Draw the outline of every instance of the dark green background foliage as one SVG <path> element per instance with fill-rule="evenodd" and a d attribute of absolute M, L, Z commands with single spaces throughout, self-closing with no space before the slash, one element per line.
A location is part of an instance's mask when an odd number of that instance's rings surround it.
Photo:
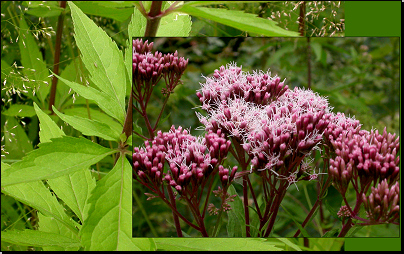
<path fill-rule="evenodd" d="M 164 53 L 178 51 L 179 55 L 189 59 L 189 64 L 182 78 L 183 84 L 176 87 L 175 91 L 171 96 L 165 111 L 168 120 L 159 125 L 161 130 L 166 131 L 173 125 L 191 129 L 193 135 L 200 135 L 204 132 L 195 129 L 201 126 L 196 116 L 195 111 L 207 114 L 199 108 L 200 104 L 195 92 L 205 80 L 201 75 L 208 76 L 221 66 L 235 61 L 244 71 L 269 70 L 273 76 L 278 75 L 290 87 L 308 87 L 308 54 L 310 54 L 311 78 L 311 89 L 328 98 L 334 112 L 342 112 L 359 120 L 363 125 L 361 129 L 382 131 L 385 125 L 388 132 L 399 134 L 399 57 L 398 38 L 310 38 L 309 43 L 307 38 L 244 38 L 210 37 L 208 38 L 147 38 L 154 43 L 154 49 Z M 153 236 L 150 227 L 150 222 L 160 237 L 176 235 L 172 220 L 172 212 L 158 198 L 147 202 L 144 193 L 148 191 L 135 182 L 134 188 L 144 208 L 134 205 L 133 236 Z M 317 192 L 316 184 L 312 182 L 298 182 L 299 192 L 292 184 L 282 204 L 289 214 L 282 209 L 277 222 L 274 236 L 292 236 L 298 229 L 290 217 L 290 214 L 301 224 L 311 207 L 307 202 L 307 191 L 311 204 L 315 203 Z M 324 203 L 314 224 L 309 224 L 307 230 L 310 236 L 321 236 L 317 229 L 321 227 L 323 232 L 340 227 L 340 223 L 331 213 Z M 363 227 L 354 236 L 398 236 L 398 227 L 393 225 Z M 162 81 L 154 90 L 155 99 L 149 105 L 151 118 L 156 119 L 163 99 L 160 91 L 164 85 Z M 339 193 L 330 189 L 327 200 L 336 213 L 341 205 L 341 198 Z M 135 112 L 134 120 L 145 129 L 142 120 Z M 207 216 L 207 226 L 215 222 L 214 216 Z M 226 165 L 236 165 L 230 154 Z M 242 193 L 240 184 L 234 183 L 237 193 Z M 224 225 L 219 236 L 228 236 Z M 317 167 L 322 167 L 321 161 L 317 153 Z M 142 141 L 134 138 L 135 145 L 142 145 Z M 141 209 L 148 212 L 146 220 Z M 184 207 L 183 213 L 188 214 Z M 257 177 L 252 181 L 259 181 Z M 355 199 L 352 193 L 351 200 Z M 198 236 L 196 231 L 193 236 Z M 188 233 L 194 232 L 183 230 Z M 211 197 L 212 202 L 216 201 Z M 320 218 L 324 218 L 320 223 Z"/>

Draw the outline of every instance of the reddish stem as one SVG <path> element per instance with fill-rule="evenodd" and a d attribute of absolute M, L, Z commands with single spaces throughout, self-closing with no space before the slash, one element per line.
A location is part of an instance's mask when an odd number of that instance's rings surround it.
<path fill-rule="evenodd" d="M 58 80 L 56 76 L 57 75 L 59 74 L 59 64 L 60 60 L 61 42 L 65 12 L 66 5 L 67 1 L 61 1 L 60 3 L 60 7 L 64 9 L 62 11 L 58 18 L 58 22 L 56 36 L 55 48 L 54 61 L 54 66 L 53 71 L 56 75 L 53 75 L 52 80 L 52 84 L 50 94 L 49 109 L 51 112 L 51 114 L 54 114 L 52 106 L 55 104 L 57 81 Z"/>

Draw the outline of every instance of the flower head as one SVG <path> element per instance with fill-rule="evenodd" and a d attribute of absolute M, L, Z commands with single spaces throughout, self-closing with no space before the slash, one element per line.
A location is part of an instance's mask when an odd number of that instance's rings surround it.
<path fill-rule="evenodd" d="M 211 131 L 206 134 L 204 138 L 190 135 L 187 130 L 183 130 L 181 126 L 176 129 L 172 126 L 169 132 L 163 132 L 159 131 L 151 143 L 145 141 L 145 148 L 135 148 L 135 152 L 133 156 L 134 175 L 137 180 L 147 186 L 157 188 L 164 182 L 170 185 L 182 194 L 188 191 L 192 193 L 200 186 L 202 182 L 206 181 L 212 173 L 216 167 L 227 155 L 231 143 L 225 139 L 223 134 L 219 131 L 215 133 Z M 169 172 L 163 173 L 164 162 L 168 162 Z M 227 180 L 234 178 L 233 171 Z M 221 181 L 225 181 L 223 172 Z"/>
<path fill-rule="evenodd" d="M 399 200 L 400 202 L 399 193 L 399 182 L 395 182 L 393 185 L 389 185 L 387 180 L 385 179 L 375 187 L 371 187 L 371 193 L 367 197 L 364 193 L 362 196 L 362 200 L 364 204 L 365 208 L 367 212 L 367 217 L 373 222 L 393 222 L 399 218 Z"/>

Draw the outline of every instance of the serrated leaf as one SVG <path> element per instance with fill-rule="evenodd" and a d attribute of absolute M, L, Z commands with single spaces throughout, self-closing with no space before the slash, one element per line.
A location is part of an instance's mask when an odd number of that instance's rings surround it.
<path fill-rule="evenodd" d="M 90 74 L 90 78 L 93 82 L 101 91 L 110 96 L 112 100 L 119 108 L 118 114 L 113 116 L 122 123 L 124 122 L 125 114 L 125 107 L 126 83 L 129 81 L 125 72 L 125 67 L 122 54 L 119 50 L 115 42 L 99 27 L 89 18 L 73 3 L 69 1 L 69 4 L 72 14 L 76 42 L 82 56 L 82 60 Z"/>
<path fill-rule="evenodd" d="M 97 1 L 74 1 L 75 5 L 80 8 L 83 12 L 90 15 L 94 15 L 109 18 L 114 19 L 117 21 L 122 22 L 128 19 L 132 13 L 133 9 L 133 7 L 129 8 L 126 7 L 128 6 L 123 6 L 124 8 L 118 5 L 113 5 L 109 4 L 108 6 L 104 6 L 103 2 Z M 119 8 L 113 8 L 115 7 L 121 7 Z"/>
<path fill-rule="evenodd" d="M 40 181 L 26 183 L 13 185 L 13 186 L 2 187 L 2 192 L 7 195 L 11 196 L 16 199 L 25 204 L 39 211 L 45 215 L 50 216 L 56 219 L 62 223 L 66 226 L 73 232 L 76 230 L 73 225 L 70 218 L 65 213 L 62 206 L 58 202 L 55 196 L 54 197 L 41 181 Z M 3 173 L 9 169 L 6 169 Z M 8 168 L 11 169 L 12 167 Z"/>
<path fill-rule="evenodd" d="M 132 241 L 132 228 L 131 224 L 132 218 L 132 176 L 131 178 L 132 167 L 125 157 L 121 155 L 113 169 L 97 183 L 88 201 L 90 207 L 87 219 L 86 219 L 80 232 L 82 245 L 88 250 L 92 251 L 99 250 L 107 251 L 116 250 L 141 250 Z"/>
<path fill-rule="evenodd" d="M 103 147 L 84 138 L 78 138 L 63 136 L 64 137 L 52 139 L 52 142 L 39 144 L 39 148 L 33 151 L 23 158 L 23 160 L 15 163 L 8 169 L 4 171 L 1 177 L 1 187 L 15 184 L 55 178 L 67 174 L 86 168 L 96 163 L 108 155 L 115 153 L 117 151 Z"/>
<path fill-rule="evenodd" d="M 66 248 L 69 247 L 79 247 L 80 243 L 76 240 L 61 235 L 39 231 L 37 230 L 33 230 L 25 229 L 27 230 L 20 231 L 18 230 L 2 231 L 1 236 L 1 240 L 7 242 L 19 245 L 40 247 L 47 246 L 58 246 Z"/>
<path fill-rule="evenodd" d="M 56 178 L 48 180 L 48 183 L 52 189 L 57 195 L 61 199 L 67 204 L 78 217 L 82 223 L 86 219 L 87 215 L 88 209 L 86 202 L 95 186 L 96 185 L 95 180 L 91 175 L 91 172 L 85 168 L 73 173 Z"/>
<path fill-rule="evenodd" d="M 87 210 L 86 201 L 95 185 L 95 180 L 91 176 L 91 172 L 86 168 L 83 169 L 73 173 L 56 178 L 48 180 L 48 183 L 59 198 L 65 202 L 79 218 L 82 222 L 86 217 Z M 40 120 L 40 137 L 47 137 L 41 139 L 41 143 L 50 142 L 52 138 L 56 138 L 64 136 L 63 131 L 51 120 L 49 116 L 45 114 L 39 109 L 34 102 L 34 106 Z"/>
<path fill-rule="evenodd" d="M 156 36 L 157 37 L 188 37 L 191 30 L 192 23 L 191 18 L 188 14 L 178 13 L 172 13 L 166 16 L 165 16 L 160 20 L 160 24 L 157 31 Z"/>
<path fill-rule="evenodd" d="M 21 62 L 24 68 L 23 71 L 26 76 L 30 80 L 26 86 L 35 87 L 36 93 L 43 104 L 49 92 L 50 88 L 50 78 L 48 77 L 49 73 L 38 47 L 31 33 L 23 15 L 21 15 L 20 24 L 19 42 L 19 47 L 21 55 Z"/>
<path fill-rule="evenodd" d="M 147 22 L 146 18 L 145 18 L 137 8 L 134 8 L 134 12 L 132 16 L 131 21 L 128 26 L 128 31 L 129 39 L 131 39 L 133 37 L 143 37 L 144 35 Z M 131 46 L 132 48 L 132 43 Z"/>
<path fill-rule="evenodd" d="M 95 120 L 81 117 L 77 116 L 72 116 L 66 115 L 60 112 L 53 106 L 54 112 L 65 122 L 70 125 L 75 129 L 79 131 L 84 135 L 89 136 L 97 136 L 110 141 L 118 141 L 120 133 L 115 131 L 108 125 L 102 122 Z"/>
<path fill-rule="evenodd" d="M 92 120 L 96 120 L 100 122 L 102 122 L 106 124 L 115 132 L 119 133 L 121 132 L 123 127 L 122 124 L 121 124 L 111 117 L 104 113 L 99 110 L 90 108 L 82 107 L 77 106 L 79 107 L 65 109 L 64 112 L 67 115 L 72 116 L 76 116 L 84 118 L 89 118 L 89 114 Z"/>
<path fill-rule="evenodd" d="M 94 100 L 99 107 L 106 113 L 116 119 L 123 125 L 123 121 L 119 118 L 116 116 L 121 114 L 121 109 L 118 105 L 114 104 L 114 101 L 112 97 L 111 97 L 107 94 L 96 89 L 92 87 L 87 87 L 82 85 L 75 82 L 72 82 L 54 74 L 59 80 L 63 82 L 71 88 L 80 95 L 87 99 L 92 100 Z"/>
<path fill-rule="evenodd" d="M 56 218 L 46 216 L 44 215 L 40 212 L 37 213 L 38 217 L 38 230 L 44 232 L 56 234 L 70 238 L 75 240 L 78 242 L 80 242 L 78 235 L 74 233 L 62 223 L 55 219 Z M 43 246 L 43 250 L 46 251 L 77 251 L 79 248 L 79 246 L 73 247 L 50 246 Z"/>
<path fill-rule="evenodd" d="M 51 142 L 51 138 L 55 138 L 64 136 L 65 134 L 64 133 L 51 118 L 40 109 L 34 101 L 34 109 L 38 117 L 40 124 L 39 123 L 40 130 L 39 134 L 40 142 L 42 143 Z"/>
<path fill-rule="evenodd" d="M 31 117 L 35 115 L 35 111 L 33 107 L 34 106 L 29 105 L 19 104 L 12 104 L 8 109 L 1 113 L 8 116 Z"/>
<path fill-rule="evenodd" d="M 188 238 L 184 239 L 180 238 L 154 238 L 157 245 L 157 250 L 172 251 L 278 251 L 283 250 L 270 243 L 266 241 L 268 240 L 261 238 L 236 238 L 238 239 L 230 238 Z"/>
<path fill-rule="evenodd" d="M 183 5 L 176 11 L 185 13 L 194 16 L 211 20 L 240 30 L 253 33 L 260 34 L 267 36 L 298 36 L 299 34 L 293 31 L 289 31 L 276 26 L 276 22 L 268 19 L 261 18 L 255 15 L 256 14 L 246 13 L 242 11 L 230 10 L 214 8 L 199 7 L 195 7 L 188 5 Z"/>

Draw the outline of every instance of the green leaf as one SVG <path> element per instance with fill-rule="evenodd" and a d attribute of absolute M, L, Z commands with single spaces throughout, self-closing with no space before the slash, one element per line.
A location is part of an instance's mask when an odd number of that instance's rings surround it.
<path fill-rule="evenodd" d="M 233 195 L 237 195 L 234 200 L 234 201 L 229 203 L 232 209 L 227 212 L 228 218 L 227 229 L 228 237 L 245 237 L 245 227 L 244 212 L 244 208 L 241 199 L 238 195 L 233 185 L 232 185 L 228 188 L 228 192 L 230 196 Z"/>
<path fill-rule="evenodd" d="M 48 183 L 59 198 L 63 200 L 72 210 L 77 215 L 81 221 L 85 220 L 88 209 L 86 205 L 86 201 L 95 185 L 95 180 L 91 176 L 91 172 L 86 168 L 54 179 L 49 179 Z M 47 137 L 41 139 L 41 143 L 51 142 L 51 138 L 58 138 L 64 136 L 63 131 L 51 120 L 49 116 L 45 114 L 39 109 L 34 102 L 34 106 L 40 120 L 40 137 Z"/>
<path fill-rule="evenodd" d="M 139 248 L 143 251 L 156 251 L 157 249 L 156 243 L 155 242 L 153 238 L 143 238 L 137 237 L 139 238 L 132 238 L 132 242 Z"/>
<path fill-rule="evenodd" d="M 121 109 L 119 105 L 115 104 L 115 102 L 113 98 L 107 94 L 96 89 L 92 87 L 87 87 L 82 85 L 75 82 L 72 82 L 54 74 L 59 80 L 63 82 L 71 88 L 80 95 L 87 99 L 92 100 L 94 100 L 99 107 L 106 113 L 116 119 L 123 125 L 123 121 L 121 121 L 121 119 L 115 116 L 122 114 L 121 113 Z"/>
<path fill-rule="evenodd" d="M 92 120 L 95 120 L 103 123 L 108 125 L 112 130 L 114 132 L 121 133 L 123 128 L 122 124 L 121 124 L 111 117 L 104 113 L 99 110 L 90 108 L 82 107 L 76 106 L 78 107 L 65 109 L 64 112 L 67 115 L 72 116 L 76 116 L 84 118 L 89 118 L 89 115 Z"/>
<path fill-rule="evenodd" d="M 35 111 L 33 107 L 33 106 L 21 104 L 12 104 L 8 109 L 1 113 L 8 116 L 10 116 L 27 117 L 31 117 L 35 115 Z"/>
<path fill-rule="evenodd" d="M 39 148 L 33 151 L 23 158 L 23 160 L 12 164 L 11 168 L 5 170 L 1 177 L 1 187 L 15 184 L 40 180 L 51 179 L 86 168 L 96 163 L 108 155 L 115 153 L 117 151 L 103 147 L 84 138 L 77 138 L 64 136 L 61 138 L 52 139 L 52 142 L 39 144 Z"/>
<path fill-rule="evenodd" d="M 24 156 L 29 152 L 33 150 L 32 143 L 28 138 L 26 133 L 15 117 L 5 116 L 6 120 L 5 120 L 3 128 L 4 132 L 4 150 L 9 154 L 6 154 L 4 159 L 10 160 L 15 159 L 20 159 Z"/>
<path fill-rule="evenodd" d="M 310 240 L 310 244 L 314 245 L 311 250 L 316 251 L 341 251 L 341 248 L 344 243 L 345 240 L 344 239 L 336 238 L 329 239 L 315 238 L 311 238 Z"/>
<path fill-rule="evenodd" d="M 297 251 L 301 251 L 300 247 L 292 242 L 286 238 L 276 238 L 280 241 L 284 243 L 285 243 L 285 245 Z"/>
<path fill-rule="evenodd" d="M 27 13 L 34 16 L 41 17 L 56 17 L 60 15 L 63 10 L 60 6 L 59 6 L 57 1 L 25 1 L 25 3 L 27 3 L 28 10 L 25 12 Z"/>
<path fill-rule="evenodd" d="M 65 122 L 70 125 L 75 129 L 79 131 L 84 135 L 89 136 L 97 136 L 110 141 L 118 141 L 120 133 L 113 130 L 108 124 L 95 120 L 81 117 L 77 116 L 69 116 L 64 114 L 60 112 L 53 106 L 54 112 Z"/>
<path fill-rule="evenodd" d="M 301 232 L 301 234 L 305 237 L 310 237 L 310 236 L 306 230 L 306 229 L 302 227 L 302 226 L 288 210 L 281 204 L 281 206 L 286 213 L 287 213 L 289 218 L 293 220 Z"/>
<path fill-rule="evenodd" d="M 178 13 L 172 13 L 166 16 L 165 16 L 160 20 L 160 24 L 157 31 L 156 36 L 157 37 L 188 37 L 191 30 L 192 23 L 191 18 L 188 14 Z"/>
<path fill-rule="evenodd" d="M 117 21 L 122 22 L 128 19 L 132 13 L 133 11 L 133 6 L 128 8 L 128 6 L 122 6 L 117 5 L 113 6 L 110 4 L 106 7 L 103 2 L 99 1 L 74 1 L 74 4 L 81 9 L 81 11 L 89 15 L 94 15 L 109 18 L 114 19 Z M 122 8 L 114 8 L 116 7 L 120 7 Z"/>
<path fill-rule="evenodd" d="M 113 169 L 98 182 L 88 201 L 90 207 L 87 219 L 86 219 L 80 232 L 82 243 L 86 250 L 94 251 L 97 250 L 109 251 L 114 250 L 141 250 L 132 241 L 132 228 L 131 224 L 132 218 L 132 172 L 132 167 L 125 157 L 121 155 Z"/>
<path fill-rule="evenodd" d="M 51 118 L 40 109 L 34 101 L 34 108 L 40 122 L 39 126 L 40 128 L 39 136 L 41 144 L 42 143 L 51 142 L 51 138 L 56 138 L 61 137 L 65 135 L 64 133 Z"/>
<path fill-rule="evenodd" d="M 266 65 L 268 66 L 272 66 L 274 63 L 278 63 L 280 59 L 284 57 L 285 54 L 292 52 L 294 52 L 294 50 L 293 45 L 286 45 L 279 49 L 273 54 L 271 56 L 267 61 Z"/>
<path fill-rule="evenodd" d="M 73 232 L 62 223 L 52 217 L 49 217 L 44 215 L 40 212 L 37 213 L 38 217 L 38 230 L 44 232 L 56 234 L 67 237 L 73 239 L 74 239 L 78 242 L 80 242 L 79 237 L 78 239 L 78 234 Z M 43 246 L 43 250 L 46 251 L 76 251 L 80 248 L 78 247 L 71 247 L 51 246 Z"/>
<path fill-rule="evenodd" d="M 157 250 L 170 251 L 278 251 L 282 250 L 271 243 L 267 242 L 267 239 L 259 238 L 239 238 L 235 239 L 229 238 L 188 238 L 184 239 L 180 238 L 154 238 L 157 245 Z"/>
<path fill-rule="evenodd" d="M 184 3 L 184 5 L 193 6 L 201 6 L 212 5 L 216 5 L 219 3 L 216 1 L 189 1 L 186 3 Z M 240 3 L 246 3 L 247 1 L 221 1 L 220 4 L 224 4 L 231 3 L 229 4 Z M 248 4 L 249 3 L 253 3 L 262 2 L 267 3 L 272 1 L 248 1 Z"/>
<path fill-rule="evenodd" d="M 134 37 L 143 37 L 144 35 L 147 22 L 146 18 L 143 16 L 137 8 L 134 8 L 134 13 L 133 13 L 131 21 L 128 26 L 128 31 L 129 39 L 131 40 L 133 36 Z M 132 42 L 130 41 L 131 45 L 130 47 L 132 48 Z"/>
<path fill-rule="evenodd" d="M 38 95 L 38 97 L 43 104 L 49 92 L 50 88 L 50 82 L 49 73 L 46 64 L 43 60 L 42 55 L 31 33 L 23 15 L 21 15 L 20 24 L 19 42 L 19 46 L 21 57 L 21 62 L 24 68 L 23 71 L 24 73 L 30 81 L 24 85 L 26 86 L 33 87 Z"/>
<path fill-rule="evenodd" d="M 76 5 L 71 2 L 69 2 L 72 14 L 76 43 L 82 55 L 82 60 L 90 74 L 90 78 L 97 87 L 104 93 L 110 97 L 114 104 L 115 104 L 120 108 L 116 115 L 112 115 L 122 123 L 124 122 L 125 114 L 125 107 L 126 83 L 129 82 L 128 78 L 125 72 L 125 67 L 122 54 L 119 50 L 115 42 L 99 27 L 79 9 Z"/>
<path fill-rule="evenodd" d="M 240 30 L 253 33 L 260 34 L 267 36 L 298 36 L 298 32 L 288 31 L 276 26 L 276 22 L 271 20 L 258 17 L 254 14 L 247 13 L 240 11 L 221 9 L 201 7 L 195 7 L 188 5 L 182 5 L 177 11 L 189 14 L 200 18 L 204 18 L 232 27 L 236 28 Z"/>
<path fill-rule="evenodd" d="M 46 215 L 54 218 L 62 223 L 73 232 L 77 231 L 76 230 L 69 217 L 66 214 L 63 207 L 45 186 L 42 181 L 37 181 L 21 184 L 17 184 L 12 186 L 2 187 L 2 192 L 37 210 Z M 9 169 L 5 169 L 2 174 L 5 172 Z M 12 167 L 8 168 L 11 169 Z"/>
<path fill-rule="evenodd" d="M 49 233 L 36 230 L 31 230 L 27 229 L 22 231 L 18 230 L 2 231 L 1 236 L 1 240 L 7 242 L 19 245 L 40 247 L 47 246 L 60 246 L 65 248 L 70 247 L 79 247 L 80 243 L 76 240 L 57 234 Z"/>
<path fill-rule="evenodd" d="M 86 202 L 91 192 L 94 188 L 96 184 L 95 179 L 91 176 L 91 172 L 87 168 L 83 168 L 83 169 L 67 175 L 62 176 L 57 178 L 51 179 L 47 181 L 50 186 L 60 199 L 62 199 L 66 204 L 77 215 L 81 222 L 85 220 L 87 216 L 88 208 Z"/>

